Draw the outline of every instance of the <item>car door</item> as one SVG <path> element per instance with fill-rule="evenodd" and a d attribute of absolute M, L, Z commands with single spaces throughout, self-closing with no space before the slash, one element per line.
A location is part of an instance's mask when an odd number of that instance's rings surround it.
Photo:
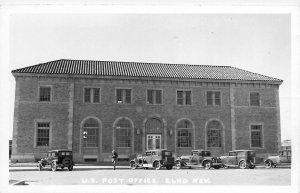
<path fill-rule="evenodd" d="M 237 165 L 237 152 L 230 152 L 228 158 L 228 162 L 227 160 L 228 164 L 229 165 Z"/>

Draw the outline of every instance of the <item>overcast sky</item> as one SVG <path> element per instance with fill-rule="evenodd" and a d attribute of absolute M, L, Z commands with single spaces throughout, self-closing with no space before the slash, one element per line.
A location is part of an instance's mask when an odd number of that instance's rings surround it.
<path fill-rule="evenodd" d="M 285 80 L 280 88 L 281 128 L 282 132 L 282 139 L 290 139 L 292 126 L 290 119 L 291 114 L 290 110 L 291 84 L 290 78 L 291 70 L 291 45 L 290 16 L 285 14 L 165 14 L 13 14 L 10 20 L 10 37 L 9 41 L 10 65 L 10 70 L 59 59 L 72 59 L 143 62 L 174 63 L 231 66 Z M 13 121 L 14 90 L 15 82 L 11 74 L 10 79 L 10 110 L 10 129 L 12 129 Z"/>

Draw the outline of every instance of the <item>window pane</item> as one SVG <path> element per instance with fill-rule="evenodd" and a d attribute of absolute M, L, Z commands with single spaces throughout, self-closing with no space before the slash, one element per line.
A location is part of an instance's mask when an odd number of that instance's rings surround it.
<path fill-rule="evenodd" d="M 123 103 L 122 94 L 122 90 L 121 89 L 117 89 L 116 93 L 117 91 L 117 100 L 116 98 L 117 101 L 115 102 L 119 103 Z"/>
<path fill-rule="evenodd" d="M 178 129 L 177 134 L 177 146 L 180 147 L 191 147 L 191 133 L 190 129 Z"/>
<path fill-rule="evenodd" d="M 191 91 L 187 91 L 185 92 L 186 100 L 186 105 L 191 105 Z"/>
<path fill-rule="evenodd" d="M 99 103 L 100 101 L 100 89 L 98 88 L 94 88 L 94 98 L 93 96 L 94 100 L 93 102 L 95 103 Z"/>
<path fill-rule="evenodd" d="M 84 91 L 85 91 L 84 96 L 84 101 L 88 103 L 92 102 L 91 101 L 91 89 L 89 88 L 85 88 Z"/>
<path fill-rule="evenodd" d="M 254 147 L 262 147 L 262 129 L 261 125 L 252 125 L 251 128 L 251 146 Z"/>
<path fill-rule="evenodd" d="M 177 104 L 179 105 L 183 105 L 183 91 L 177 91 Z"/>
<path fill-rule="evenodd" d="M 222 127 L 221 123 L 217 121 L 210 121 L 207 127 L 207 146 L 210 147 L 222 147 L 222 139 L 221 135 Z"/>
<path fill-rule="evenodd" d="M 260 104 L 260 100 L 259 93 L 255 93 L 253 92 L 251 93 L 250 94 L 250 105 L 253 106 L 259 106 Z"/>
<path fill-rule="evenodd" d="M 39 90 L 39 95 L 40 93 L 39 100 L 42 101 L 50 101 L 51 97 L 51 88 L 49 87 L 40 87 Z"/>
<path fill-rule="evenodd" d="M 49 137 L 50 137 L 49 133 L 50 127 L 49 129 L 50 123 L 37 123 L 38 128 L 37 129 L 37 137 L 36 135 L 37 139 L 37 144 L 35 145 L 40 146 L 49 146 Z"/>
<path fill-rule="evenodd" d="M 207 94 L 207 105 L 213 105 L 213 92 L 212 91 L 208 91 Z"/>
<path fill-rule="evenodd" d="M 162 104 L 162 91 L 161 90 L 157 90 L 156 93 L 156 104 Z"/>
<path fill-rule="evenodd" d="M 129 89 L 124 90 L 126 91 L 126 96 L 125 100 L 127 104 L 130 104 L 131 102 L 131 90 Z"/>
<path fill-rule="evenodd" d="M 215 105 L 219 105 L 217 106 L 221 105 L 221 101 L 220 92 L 214 92 L 215 96 Z"/>
<path fill-rule="evenodd" d="M 148 90 L 147 93 L 147 100 L 149 101 L 146 101 L 150 104 L 153 104 L 153 90 Z"/>

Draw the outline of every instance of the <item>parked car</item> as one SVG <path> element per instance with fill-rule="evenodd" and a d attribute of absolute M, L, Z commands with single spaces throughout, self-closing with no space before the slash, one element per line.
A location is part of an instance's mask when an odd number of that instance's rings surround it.
<path fill-rule="evenodd" d="M 150 150 L 146 151 L 143 155 L 137 156 L 138 157 L 130 161 L 130 163 L 131 169 L 142 168 L 146 169 L 150 168 L 154 168 L 158 170 L 164 167 L 169 170 L 172 169 L 175 164 L 175 160 L 173 156 L 172 157 L 172 152 L 166 149 L 158 149 L 154 150 Z"/>
<path fill-rule="evenodd" d="M 254 169 L 255 167 L 255 159 L 256 155 L 254 151 L 250 150 L 236 150 L 232 151 L 229 151 L 228 156 L 222 156 L 220 157 L 222 164 L 223 162 L 224 167 L 237 167 L 237 166 L 243 169 L 247 168 Z"/>
<path fill-rule="evenodd" d="M 191 153 L 191 155 L 184 155 L 180 157 L 176 160 L 176 167 L 177 169 L 186 168 L 192 168 L 193 166 L 197 167 L 198 166 L 206 168 L 204 169 L 209 169 L 212 167 L 216 169 L 220 169 L 218 168 L 222 167 L 222 163 L 220 159 L 212 157 L 211 154 L 211 152 L 207 150 L 192 150 Z"/>
<path fill-rule="evenodd" d="M 279 151 L 279 155 L 273 156 L 269 156 L 264 162 L 266 168 L 274 168 L 278 165 L 284 165 L 291 164 L 291 150 L 289 149 L 285 150 L 283 150 Z"/>
<path fill-rule="evenodd" d="M 75 164 L 73 160 L 73 158 L 72 151 L 70 150 L 61 149 L 57 150 L 52 150 L 47 152 L 47 157 L 43 158 L 39 161 L 37 166 L 40 171 L 49 164 L 52 170 L 52 171 L 56 171 L 59 168 L 64 169 L 65 167 L 68 168 L 69 171 L 72 171 Z"/>

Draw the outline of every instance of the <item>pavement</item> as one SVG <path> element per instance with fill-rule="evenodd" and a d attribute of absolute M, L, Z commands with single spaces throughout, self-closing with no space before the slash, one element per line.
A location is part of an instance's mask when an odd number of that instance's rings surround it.
<path fill-rule="evenodd" d="M 84 163 L 80 163 L 76 164 L 75 162 L 75 166 L 73 168 L 73 170 L 98 170 L 113 169 L 113 167 L 112 163 L 108 162 L 104 162 L 102 163 L 92 164 Z M 9 170 L 10 172 L 17 171 L 36 171 L 38 170 L 37 165 L 37 163 L 10 163 L 9 166 Z M 129 163 L 127 162 L 119 162 L 117 166 L 117 169 L 130 169 Z M 41 170 L 51 170 L 50 166 L 46 166 L 46 167 Z"/>

